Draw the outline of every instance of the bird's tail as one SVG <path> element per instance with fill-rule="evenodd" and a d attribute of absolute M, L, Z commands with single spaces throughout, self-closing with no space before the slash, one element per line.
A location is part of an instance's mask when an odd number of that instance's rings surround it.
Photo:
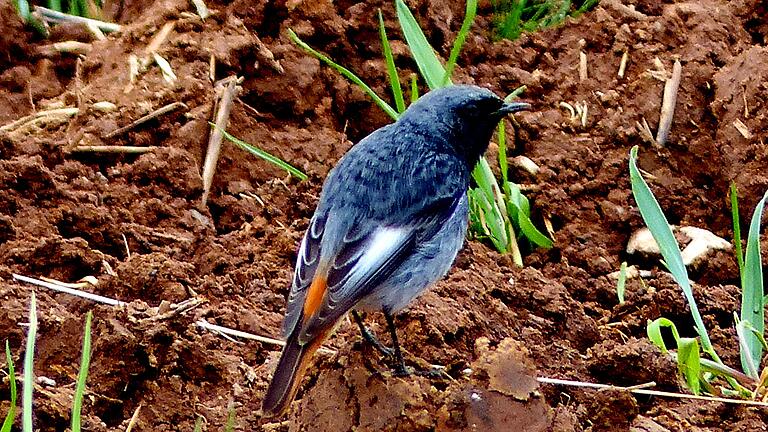
<path fill-rule="evenodd" d="M 303 345 L 299 343 L 298 338 L 300 325 L 289 337 L 283 350 L 278 364 L 262 402 L 262 415 L 269 417 L 279 416 L 285 412 L 294 398 L 304 375 L 310 359 L 321 345 L 324 339 L 323 337 L 317 337 L 312 341 Z"/>

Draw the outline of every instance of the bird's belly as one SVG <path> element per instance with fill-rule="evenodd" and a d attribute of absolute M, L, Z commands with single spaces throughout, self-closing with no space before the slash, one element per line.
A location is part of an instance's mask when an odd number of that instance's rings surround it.
<path fill-rule="evenodd" d="M 440 231 L 435 234 L 430 240 L 421 244 L 410 258 L 405 261 L 397 270 L 357 304 L 355 308 L 367 311 L 378 312 L 383 309 L 393 313 L 405 308 L 409 303 L 427 288 L 444 276 L 450 269 L 465 240 L 468 220 L 468 210 L 467 197 L 465 194 L 457 207 L 455 212 Z"/>

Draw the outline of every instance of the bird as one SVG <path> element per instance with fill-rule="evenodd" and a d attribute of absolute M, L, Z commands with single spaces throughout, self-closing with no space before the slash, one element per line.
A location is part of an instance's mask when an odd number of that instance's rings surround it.
<path fill-rule="evenodd" d="M 318 204 L 300 244 L 281 331 L 286 343 L 262 401 L 262 416 L 273 417 L 285 414 L 294 398 L 313 354 L 333 332 L 344 316 L 351 312 L 364 338 L 385 354 L 393 354 L 397 375 L 408 375 L 397 337 L 394 316 L 426 289 L 447 274 L 465 240 L 469 216 L 468 191 L 472 170 L 486 150 L 496 126 L 504 116 L 531 108 L 526 102 L 506 102 L 488 89 L 473 85 L 451 85 L 426 93 L 407 108 L 395 122 L 377 129 L 354 145 L 333 167 L 324 181 Z M 394 349 L 383 346 L 365 327 L 358 311 L 384 313 Z"/>

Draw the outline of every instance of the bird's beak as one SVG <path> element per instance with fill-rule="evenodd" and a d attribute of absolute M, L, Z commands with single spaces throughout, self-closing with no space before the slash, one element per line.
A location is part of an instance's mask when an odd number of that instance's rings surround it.
<path fill-rule="evenodd" d="M 529 103 L 521 102 L 505 102 L 500 109 L 495 112 L 498 117 L 502 117 L 509 114 L 514 113 L 521 111 L 526 111 L 531 109 L 531 105 Z"/>

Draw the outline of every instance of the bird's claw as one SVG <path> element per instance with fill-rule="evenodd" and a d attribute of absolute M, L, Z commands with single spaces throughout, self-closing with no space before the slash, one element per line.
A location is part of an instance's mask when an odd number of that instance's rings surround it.
<path fill-rule="evenodd" d="M 405 378 L 414 375 L 431 379 L 445 379 L 447 375 L 444 369 L 440 367 L 432 366 L 427 369 L 416 369 L 402 364 L 394 366 L 391 370 L 391 375 L 394 377 Z"/>

